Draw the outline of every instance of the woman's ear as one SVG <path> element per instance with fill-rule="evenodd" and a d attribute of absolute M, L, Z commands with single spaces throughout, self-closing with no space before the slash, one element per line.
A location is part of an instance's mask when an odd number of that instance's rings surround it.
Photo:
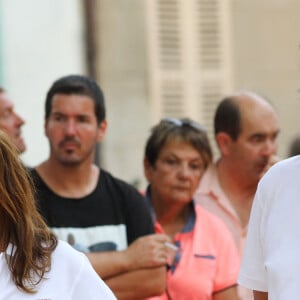
<path fill-rule="evenodd" d="M 144 158 L 143 165 L 144 163 L 144 174 L 148 182 L 151 182 L 152 172 L 152 167 L 149 162 L 147 158 Z"/>
<path fill-rule="evenodd" d="M 231 151 L 232 139 L 227 133 L 223 132 L 219 132 L 216 136 L 216 141 L 218 145 L 218 147 L 222 155 L 227 156 Z"/>

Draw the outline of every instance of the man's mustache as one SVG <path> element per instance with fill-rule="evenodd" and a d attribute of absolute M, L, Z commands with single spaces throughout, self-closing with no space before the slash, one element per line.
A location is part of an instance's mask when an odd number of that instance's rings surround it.
<path fill-rule="evenodd" d="M 66 137 L 59 143 L 59 147 L 65 146 L 63 145 L 67 143 L 72 143 L 79 147 L 80 146 L 80 142 L 77 138 L 73 137 Z"/>

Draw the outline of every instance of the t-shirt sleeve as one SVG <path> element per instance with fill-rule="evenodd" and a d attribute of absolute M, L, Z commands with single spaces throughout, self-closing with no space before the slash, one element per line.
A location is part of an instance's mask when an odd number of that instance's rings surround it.
<path fill-rule="evenodd" d="M 261 202 L 262 198 L 261 191 L 261 186 L 259 185 L 255 196 L 251 212 L 247 237 L 245 248 L 242 261 L 241 268 L 238 280 L 239 284 L 253 290 L 263 291 L 267 291 L 267 276 L 265 267 L 264 263 L 262 243 L 261 242 L 261 231 L 263 219 L 263 207 Z"/>
<path fill-rule="evenodd" d="M 141 236 L 142 236 L 154 233 L 154 225 L 149 211 L 142 195 L 132 187 L 132 189 L 128 190 L 127 195 L 128 200 L 126 207 L 126 216 L 127 232 L 128 244 L 132 243 L 136 239 Z"/>
<path fill-rule="evenodd" d="M 72 293 L 72 297 L 69 299 L 76 300 L 88 299 L 91 300 L 116 300 L 116 298 L 112 292 L 99 276 L 96 273 L 92 267 L 88 259 L 82 254 L 82 262 L 81 267 L 78 273 L 76 279 L 75 277 Z"/>

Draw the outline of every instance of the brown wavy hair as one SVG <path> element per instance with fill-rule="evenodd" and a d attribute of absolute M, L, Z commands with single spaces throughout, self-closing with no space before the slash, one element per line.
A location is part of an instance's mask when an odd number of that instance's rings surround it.
<path fill-rule="evenodd" d="M 33 186 L 29 176 L 19 157 L 17 149 L 10 141 L 8 136 L 4 133 L 0 131 L 0 250 L 5 251 L 11 244 L 11 252 L 6 254 L 6 258 L 8 266 L 11 272 L 12 278 L 17 287 L 27 293 L 34 293 L 37 285 L 51 268 L 51 255 L 57 245 L 57 239 L 50 231 L 35 207 Z"/>

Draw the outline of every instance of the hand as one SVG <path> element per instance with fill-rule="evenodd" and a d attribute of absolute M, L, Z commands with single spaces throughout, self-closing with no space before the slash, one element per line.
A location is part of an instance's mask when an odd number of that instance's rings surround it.
<path fill-rule="evenodd" d="M 168 261 L 169 251 L 168 247 L 164 244 L 171 241 L 170 237 L 164 234 L 150 234 L 152 235 L 147 235 L 139 238 L 134 241 L 124 252 L 129 262 L 129 268 L 133 270 L 133 269 L 146 268 L 157 267 L 166 265 Z"/>

